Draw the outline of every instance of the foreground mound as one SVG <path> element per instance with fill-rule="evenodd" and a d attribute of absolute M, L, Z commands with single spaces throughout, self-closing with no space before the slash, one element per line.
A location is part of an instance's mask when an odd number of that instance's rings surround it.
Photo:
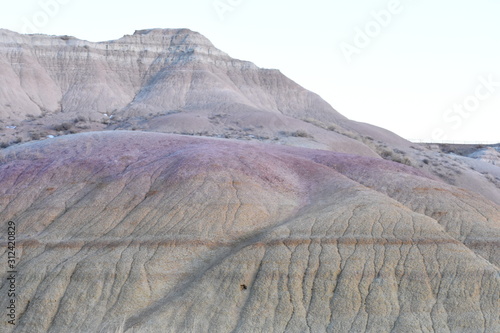
<path fill-rule="evenodd" d="M 140 132 L 101 132 L 74 135 L 11 147 L 0 152 L 0 220 L 16 222 L 18 265 L 17 326 L 3 326 L 1 332 L 107 332 L 123 325 L 126 332 L 281 332 L 414 331 L 445 332 L 500 331 L 500 207 L 476 194 L 450 186 L 410 167 L 378 159 L 307 149 Z M 9 287 L 2 271 L 1 294 L 6 295 Z M 6 308 L 8 299 L 1 298 L 1 308 Z M 2 249 L 6 248 L 6 236 L 1 237 Z M 0 260 L 8 260 L 6 251 Z"/>

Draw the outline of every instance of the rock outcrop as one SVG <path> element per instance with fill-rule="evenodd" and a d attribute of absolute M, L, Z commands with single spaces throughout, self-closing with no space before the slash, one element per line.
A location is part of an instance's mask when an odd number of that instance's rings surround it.
<path fill-rule="evenodd" d="M 96 43 L 88 42 L 65 36 L 21 35 L 1 29 L 0 60 L 2 64 L 2 78 L 7 84 L 2 85 L 3 118 L 21 119 L 30 113 L 36 116 L 46 113 L 62 112 L 101 118 L 103 113 L 130 116 L 181 110 L 205 110 L 216 111 L 220 109 L 235 108 L 262 110 L 282 115 L 305 118 L 319 114 L 332 120 L 345 119 L 318 96 L 304 89 L 275 70 L 260 69 L 250 62 L 235 60 L 216 48 L 202 35 L 186 29 L 177 30 L 159 29 L 138 31 L 132 36 L 126 36 L 118 40 Z"/>
<path fill-rule="evenodd" d="M 66 36 L 24 35 L 0 29 L 0 67 L 2 84 L 0 88 L 0 118 L 7 125 L 15 124 L 18 128 L 12 135 L 14 141 L 20 135 L 24 140 L 29 139 L 23 132 L 34 131 L 36 137 L 58 134 L 50 130 L 61 128 L 60 124 L 76 121 L 91 123 L 72 127 L 73 132 L 104 129 L 102 123 L 108 125 L 107 129 L 145 130 L 149 131 L 252 139 L 279 140 L 287 144 L 300 145 L 376 156 L 369 148 L 357 141 L 325 128 L 319 128 L 309 122 L 318 120 L 329 125 L 348 120 L 317 95 L 303 88 L 276 70 L 261 69 L 249 62 L 234 59 L 216 48 L 202 35 L 187 29 L 155 29 L 137 31 L 132 35 L 117 40 L 94 43 Z M 26 120 L 35 121 L 42 126 L 32 126 Z"/>

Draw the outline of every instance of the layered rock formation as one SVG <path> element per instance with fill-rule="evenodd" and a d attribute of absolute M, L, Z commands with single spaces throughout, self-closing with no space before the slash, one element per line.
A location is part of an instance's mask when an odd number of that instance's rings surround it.
<path fill-rule="evenodd" d="M 20 35 L 1 29 L 2 45 L 1 56 L 3 80 L 19 94 L 13 95 L 6 93 L 7 87 L 3 87 L 3 101 L 11 106 L 3 108 L 2 117 L 21 118 L 28 113 L 36 114 L 61 112 L 95 115 L 121 113 L 128 115 L 148 113 L 161 113 L 178 110 L 215 110 L 227 108 L 242 108 L 271 111 L 277 114 L 305 117 L 320 114 L 333 120 L 345 118 L 336 112 L 325 102 L 314 94 L 305 90 L 275 70 L 260 69 L 248 62 L 235 60 L 216 48 L 203 36 L 189 30 L 137 30 L 133 36 L 127 36 L 115 41 L 92 43 L 65 36 L 57 37 L 38 35 Z"/>
<path fill-rule="evenodd" d="M 437 146 L 413 144 L 384 129 L 348 120 L 316 95 L 304 89 L 275 70 L 260 69 L 248 62 L 232 59 L 199 34 L 186 29 L 140 31 L 115 41 L 93 43 L 66 36 L 21 35 L 0 29 L 0 220 L 17 223 L 17 326 L 0 324 L 1 332 L 111 332 L 121 327 L 125 332 L 417 332 L 500 332 L 500 168 L 490 161 L 493 152 L 475 159 L 446 152 Z M 9 285 L 1 270 L 0 294 L 6 296 Z M 1 249 L 7 249 L 5 233 L 0 233 Z M 8 298 L 0 297 L 0 307 L 6 309 Z M 0 260 L 7 263 L 8 251 L 1 252 Z"/>
<path fill-rule="evenodd" d="M 34 131 L 36 136 L 57 135 L 51 131 L 66 121 L 80 120 L 90 123 L 79 127 L 103 130 L 101 122 L 107 124 L 109 129 L 131 129 L 252 139 L 261 138 L 309 145 L 317 148 L 342 150 L 374 156 L 372 151 L 355 140 L 302 121 L 306 119 L 320 120 L 329 124 L 347 120 L 317 95 L 304 89 L 283 75 L 277 70 L 261 69 L 249 62 L 234 59 L 216 48 L 203 36 L 187 29 L 168 30 L 156 29 L 137 31 L 132 35 L 113 41 L 93 43 L 66 36 L 22 35 L 0 29 L 0 61 L 3 83 L 0 88 L 0 118 L 8 125 L 15 124 L 19 129 L 12 136 L 28 139 L 22 132 Z M 43 131 L 30 125 L 27 119 L 42 125 Z M 77 133 L 83 130 L 76 126 L 72 130 Z"/>
<path fill-rule="evenodd" d="M 14 220 L 18 225 L 19 269 L 19 324 L 5 332 L 95 332 L 111 330 L 123 324 L 125 332 L 245 332 L 254 331 L 299 332 L 391 331 L 468 332 L 476 331 L 495 332 L 500 329 L 500 207 L 472 193 L 447 185 L 411 167 L 379 159 L 298 148 L 136 132 L 105 132 L 81 134 L 11 147 L 1 153 L 0 177 L 2 220 Z M 0 291 L 4 294 L 7 287 L 4 282 Z"/>
<path fill-rule="evenodd" d="M 412 165 L 437 176 L 450 184 L 460 186 L 479 193 L 500 205 L 500 172 L 482 162 L 478 165 L 414 145 L 390 132 L 374 126 L 351 121 L 337 112 L 318 96 L 304 89 L 275 70 L 260 69 L 251 63 L 234 59 L 216 48 L 203 36 L 187 29 L 154 29 L 137 31 L 118 40 L 93 43 L 66 36 L 22 35 L 6 30 L 0 30 L 0 90 L 0 147 L 27 141 L 80 132 L 108 130 L 136 130 L 241 139 L 335 151 L 383 158 Z"/>

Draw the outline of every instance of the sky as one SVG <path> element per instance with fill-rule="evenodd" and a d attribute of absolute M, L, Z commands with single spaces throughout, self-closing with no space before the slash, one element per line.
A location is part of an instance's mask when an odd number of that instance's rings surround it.
<path fill-rule="evenodd" d="M 302 86 L 320 95 L 338 111 L 350 119 L 383 127 L 413 141 L 470 143 L 477 142 L 491 143 L 500 142 L 500 31 L 500 0 L 440 0 L 354 0 L 348 1 L 326 0 L 181 0 L 104 1 L 90 0 L 1 0 L 0 28 L 26 33 L 41 33 L 55 35 L 69 35 L 92 41 L 102 41 L 120 38 L 137 30 L 153 28 L 187 28 L 202 33 L 218 48 L 235 58 L 250 61 L 263 68 L 275 68 Z"/>

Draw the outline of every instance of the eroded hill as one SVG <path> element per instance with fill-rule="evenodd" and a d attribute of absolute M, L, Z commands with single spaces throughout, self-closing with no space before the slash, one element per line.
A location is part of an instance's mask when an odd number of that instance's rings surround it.
<path fill-rule="evenodd" d="M 471 192 L 454 187 L 411 167 L 381 159 L 309 149 L 162 134 L 117 131 L 73 135 L 6 148 L 0 153 L 1 220 L 15 220 L 18 226 L 19 272 L 19 325 L 6 332 L 96 332 L 113 329 L 124 323 L 126 332 L 240 332 L 259 331 L 296 332 L 395 331 L 466 332 L 477 331 L 494 332 L 500 330 L 500 207 Z M 7 287 L 3 280 L 0 292 L 4 294 Z"/>
<path fill-rule="evenodd" d="M 275 70 L 261 69 L 249 62 L 237 60 L 214 47 L 204 36 L 186 29 L 141 30 L 117 40 L 93 43 L 66 36 L 21 35 L 0 29 L 0 221 L 16 222 L 18 266 L 17 326 L 0 326 L 8 332 L 110 332 L 122 326 L 125 332 L 416 332 L 500 332 L 500 172 L 497 149 L 459 155 L 436 145 L 414 144 L 382 128 L 349 120 L 321 99 Z M 2 274 L 0 293 L 5 295 L 9 286 Z M 1 249 L 7 249 L 5 233 L 0 233 Z M 6 308 L 8 299 L 0 296 L 0 307 Z M 3 251 L 0 260 L 6 262 L 8 254 Z"/>

